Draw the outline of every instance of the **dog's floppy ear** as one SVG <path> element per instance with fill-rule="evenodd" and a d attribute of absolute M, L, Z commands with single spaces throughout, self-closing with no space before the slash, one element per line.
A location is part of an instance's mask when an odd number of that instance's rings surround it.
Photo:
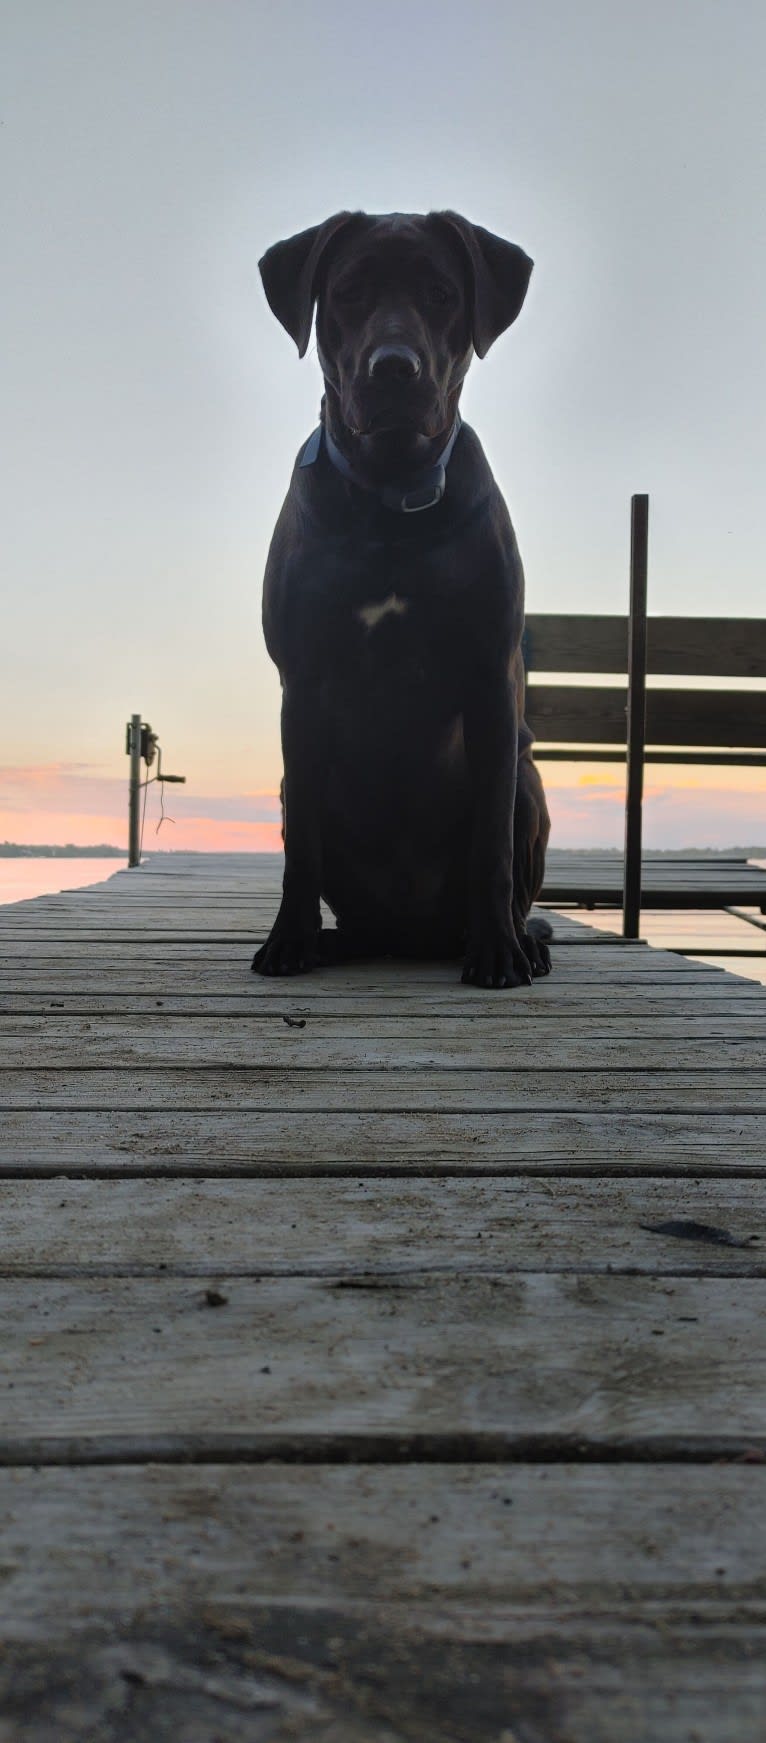
<path fill-rule="evenodd" d="M 296 343 L 300 358 L 305 355 L 310 337 L 319 265 L 330 240 L 358 214 L 341 211 L 323 222 L 270 247 L 258 263 L 266 296 L 271 310 Z"/>
<path fill-rule="evenodd" d="M 473 346 L 478 357 L 483 358 L 497 337 L 509 327 L 519 314 L 525 298 L 533 266 L 533 262 L 520 247 L 501 238 L 451 211 L 434 212 L 430 216 L 449 226 L 458 237 L 467 260 L 472 297 Z"/>

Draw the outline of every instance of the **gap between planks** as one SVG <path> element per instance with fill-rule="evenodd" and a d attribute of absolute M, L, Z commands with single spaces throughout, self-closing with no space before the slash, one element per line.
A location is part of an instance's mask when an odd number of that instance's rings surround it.
<path fill-rule="evenodd" d="M 223 1467 L 281 1465 L 317 1468 L 353 1466 L 357 1474 L 363 1468 L 468 1465 L 472 1468 L 525 1466 L 553 1468 L 559 1465 L 582 1467 L 702 1466 L 709 1470 L 726 1464 L 746 1466 L 766 1464 L 766 1432 L 608 1436 L 593 1438 L 577 1433 L 518 1434 L 477 1430 L 450 1431 L 439 1433 L 377 1431 L 367 1434 L 345 1430 L 338 1433 L 270 1434 L 213 1432 L 137 1434 L 18 1434 L 9 1439 L 0 1430 L 0 1469 L 24 1469 L 159 1466 L 184 1467 L 217 1464 Z"/>

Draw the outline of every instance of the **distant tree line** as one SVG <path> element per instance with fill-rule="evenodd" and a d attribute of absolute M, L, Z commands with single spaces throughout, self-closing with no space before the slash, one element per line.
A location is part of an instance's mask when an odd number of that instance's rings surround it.
<path fill-rule="evenodd" d="M 0 844 L 0 857 L 6 858 L 29 857 L 86 858 L 97 858 L 116 857 L 122 859 L 127 857 L 127 849 L 107 844 L 80 846 L 70 843 L 59 845 L 52 844 L 32 845 L 20 844 L 6 841 Z"/>

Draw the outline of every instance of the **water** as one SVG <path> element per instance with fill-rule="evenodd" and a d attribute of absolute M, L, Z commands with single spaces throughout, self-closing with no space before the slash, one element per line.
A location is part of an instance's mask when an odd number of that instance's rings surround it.
<path fill-rule="evenodd" d="M 0 858 L 0 906 L 101 882 L 127 866 L 127 854 L 125 859 L 96 857 L 92 858 Z"/>

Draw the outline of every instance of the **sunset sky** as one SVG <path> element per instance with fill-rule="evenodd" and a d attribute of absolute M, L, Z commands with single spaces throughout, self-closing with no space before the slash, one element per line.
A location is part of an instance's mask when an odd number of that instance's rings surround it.
<path fill-rule="evenodd" d="M 277 845 L 279 683 L 261 642 L 260 587 L 266 548 L 298 445 L 314 426 L 322 384 L 313 346 L 303 363 L 264 303 L 256 262 L 267 245 L 344 207 L 381 211 L 451 207 L 523 245 L 537 264 L 520 321 L 472 371 L 462 400 L 508 499 L 524 557 L 530 610 L 626 610 L 629 497 L 650 492 L 650 610 L 763 616 L 764 345 L 763 340 L 766 13 L 759 0 L 578 0 L 475 0 L 388 0 L 384 27 L 349 0 L 51 0 L 0 0 L 0 175 L 2 179 L 2 572 L 0 840 L 123 843 L 126 837 L 125 719 L 139 708 L 161 736 L 166 768 L 188 779 L 165 793 L 170 822 L 156 836 L 158 789 L 150 789 L 145 845 L 228 849 Z M 728 845 L 766 840 L 763 775 L 653 768 L 647 774 L 646 845 Z M 622 836 L 620 769 L 547 764 L 556 845 L 616 845 Z"/>

